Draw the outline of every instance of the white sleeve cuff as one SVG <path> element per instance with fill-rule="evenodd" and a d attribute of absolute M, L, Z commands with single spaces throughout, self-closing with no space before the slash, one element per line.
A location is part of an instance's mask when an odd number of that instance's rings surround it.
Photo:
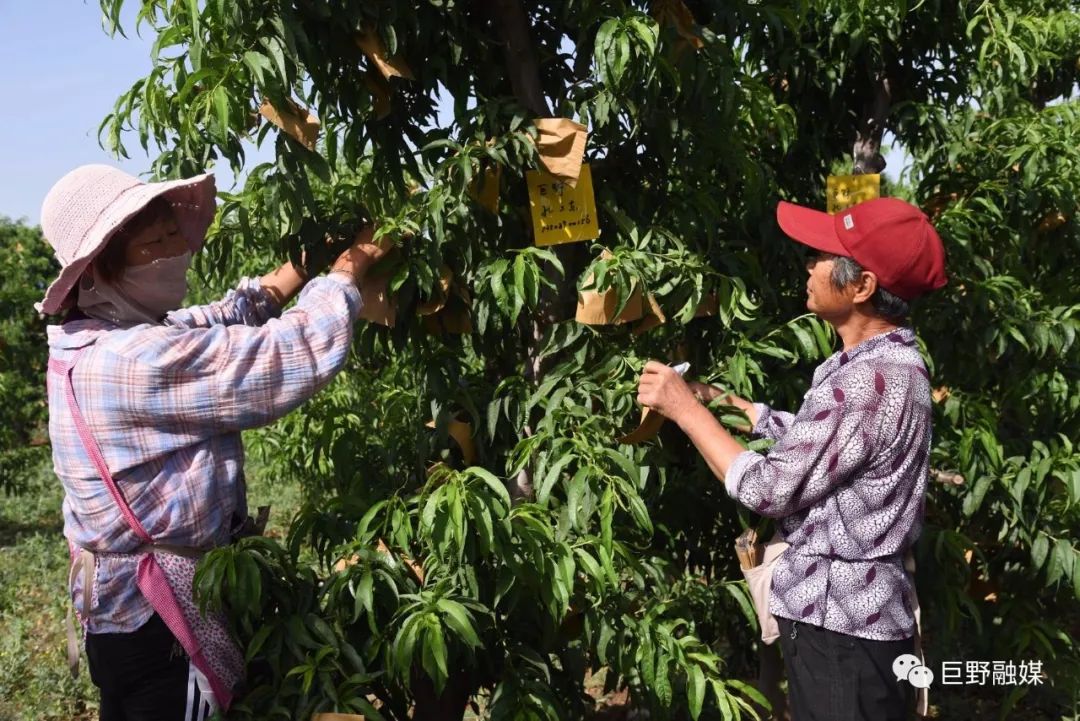
<path fill-rule="evenodd" d="M 765 426 L 765 424 L 771 411 L 770 407 L 763 403 L 758 403 L 756 402 L 752 404 L 757 413 L 757 420 L 751 431 L 755 435 L 763 435 L 762 430 Z"/>
<path fill-rule="evenodd" d="M 743 475 L 748 466 L 756 462 L 764 461 L 764 457 L 757 453 L 752 451 L 744 451 L 734 459 L 725 476 L 724 482 L 725 488 L 729 496 L 733 498 L 737 498 L 738 488 Z"/>

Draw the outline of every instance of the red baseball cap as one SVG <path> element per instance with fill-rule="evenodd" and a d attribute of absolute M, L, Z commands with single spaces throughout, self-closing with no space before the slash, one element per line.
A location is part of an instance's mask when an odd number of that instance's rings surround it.
<path fill-rule="evenodd" d="M 857 204 L 834 215 L 782 201 L 777 208 L 777 220 L 784 233 L 799 242 L 817 250 L 836 255 L 850 257 L 877 276 L 882 287 L 903 299 L 909 301 L 927 292 L 941 288 L 947 283 L 944 248 L 940 238 L 925 214 L 915 206 L 897 198 L 878 198 Z"/>

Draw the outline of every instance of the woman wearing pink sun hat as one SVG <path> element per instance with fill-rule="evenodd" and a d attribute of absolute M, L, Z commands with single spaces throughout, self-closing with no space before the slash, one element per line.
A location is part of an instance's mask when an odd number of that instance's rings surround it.
<path fill-rule="evenodd" d="M 914 685 L 897 671 L 911 672 L 913 667 L 896 665 L 914 659 L 918 605 L 908 556 L 922 526 L 931 437 L 931 399 L 929 375 L 907 320 L 911 300 L 946 285 L 944 252 L 939 236 L 921 210 L 899 199 L 883 198 L 865 202 L 834 215 L 782 202 L 776 211 L 780 228 L 790 237 L 818 252 L 808 261 L 807 308 L 835 329 L 844 346 L 816 369 L 809 389 L 797 413 L 779 411 L 699 383 L 688 383 L 664 363 L 650 362 L 640 380 L 638 400 L 679 424 L 736 502 L 762 515 L 774 518 L 787 547 L 776 559 L 759 610 L 766 644 L 779 638 L 788 680 L 788 694 L 794 721 L 898 721 L 909 718 Z M 746 413 L 754 434 L 776 442 L 765 454 L 745 450 L 701 403 L 721 397 Z M 912 676 L 923 690 L 929 670 L 920 666 L 919 676 Z M 926 715 L 926 695 L 918 694 L 919 712 Z"/>
<path fill-rule="evenodd" d="M 373 242 L 373 228 L 361 229 L 352 246 L 338 257 L 328 275 L 311 280 L 291 262 L 258 279 L 246 278 L 217 303 L 180 309 L 192 254 L 199 251 L 215 212 L 215 187 L 212 175 L 148 184 L 107 165 L 87 165 L 68 173 L 50 190 L 42 208 L 42 229 L 62 268 L 37 308 L 46 314 L 66 313 L 61 323 L 48 326 L 50 431 L 54 468 L 65 489 L 63 512 L 72 560 L 69 591 L 85 631 L 85 646 L 92 680 L 100 688 L 102 721 L 203 719 L 218 708 L 227 709 L 243 677 L 243 660 L 220 615 L 201 615 L 192 600 L 192 578 L 198 558 L 209 549 L 228 543 L 247 517 L 241 432 L 284 416 L 324 387 L 345 364 L 361 302 L 358 284 L 387 248 Z M 73 629 L 69 635 L 69 660 L 76 671 L 79 651 Z M 282 307 L 299 293 L 296 306 L 282 313 Z"/>

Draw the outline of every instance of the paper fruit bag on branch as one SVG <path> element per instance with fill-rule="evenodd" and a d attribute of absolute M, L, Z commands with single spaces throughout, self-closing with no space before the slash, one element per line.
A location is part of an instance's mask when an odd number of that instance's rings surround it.
<path fill-rule="evenodd" d="M 621 310 L 619 308 L 618 291 L 614 288 L 609 288 L 603 291 L 589 290 L 580 290 L 575 318 L 577 322 L 592 325 L 615 325 L 639 320 L 644 316 L 645 310 L 642 290 L 635 285 Z M 595 275 L 591 273 L 586 278 L 585 287 L 595 285 Z M 605 249 L 601 256 L 601 260 L 611 260 L 614 256 Z"/>
<path fill-rule="evenodd" d="M 434 286 L 428 299 L 417 306 L 417 313 L 422 319 L 422 325 L 429 334 L 438 335 L 443 333 L 456 334 L 467 334 L 473 331 L 471 312 L 471 296 L 466 288 L 455 282 L 452 270 L 445 264 L 440 267 L 440 275 Z"/>
<path fill-rule="evenodd" d="M 581 170 L 588 134 L 586 126 L 566 118 L 540 118 L 533 121 L 538 133 L 536 142 L 539 161 L 546 171 L 571 187 L 576 187 Z"/>
<path fill-rule="evenodd" d="M 640 335 L 666 323 L 668 319 L 654 295 L 650 294 L 646 297 L 647 303 L 643 319 L 633 327 L 633 335 Z M 695 308 L 693 317 L 698 318 L 716 315 L 718 311 L 718 295 L 714 292 L 705 296 Z"/>
<path fill-rule="evenodd" d="M 402 260 L 400 251 L 396 248 L 389 251 L 384 258 L 374 265 L 360 287 L 362 305 L 359 315 L 361 319 L 389 327 L 396 326 L 398 305 L 396 298 L 391 294 L 390 283 Z"/>
<path fill-rule="evenodd" d="M 376 28 L 369 26 L 356 34 L 354 38 L 357 45 L 364 53 L 378 71 L 388 80 L 392 77 L 397 77 L 409 80 L 415 79 L 411 69 L 403 58 L 396 54 L 390 56 Z"/>
<path fill-rule="evenodd" d="M 648 407 L 644 407 L 638 427 L 631 432 L 617 439 L 618 443 L 625 444 L 635 445 L 651 439 L 656 436 L 666 420 L 663 415 Z"/>
<path fill-rule="evenodd" d="M 384 274 L 383 276 L 371 277 L 362 284 L 360 289 L 362 302 L 362 306 L 359 315 L 361 319 L 389 327 L 393 327 L 396 323 L 397 313 L 396 304 L 393 298 L 389 293 L 389 286 L 390 276 Z"/>
<path fill-rule="evenodd" d="M 473 428 L 472 424 L 459 418 L 450 418 L 446 423 L 445 429 L 448 438 L 455 443 L 464 468 L 475 464 L 477 456 L 476 446 L 473 437 Z M 431 420 L 425 426 L 430 429 L 438 430 L 436 420 Z"/>
<path fill-rule="evenodd" d="M 285 103 L 276 106 L 268 100 L 264 100 L 259 109 L 259 113 L 269 121 L 295 140 L 302 144 L 309 150 L 314 150 L 320 127 L 320 123 L 317 117 L 289 98 Z"/>

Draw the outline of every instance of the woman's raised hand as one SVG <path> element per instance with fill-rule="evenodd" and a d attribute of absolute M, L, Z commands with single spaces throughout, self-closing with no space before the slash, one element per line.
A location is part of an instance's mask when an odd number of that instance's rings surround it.
<path fill-rule="evenodd" d="M 385 235 L 377 241 L 373 238 L 376 230 L 375 225 L 366 225 L 358 231 L 353 243 L 348 249 L 341 253 L 331 268 L 331 272 L 339 272 L 351 274 L 355 282 L 359 282 L 366 274 L 369 268 L 383 258 L 394 245 L 391 239 Z"/>

